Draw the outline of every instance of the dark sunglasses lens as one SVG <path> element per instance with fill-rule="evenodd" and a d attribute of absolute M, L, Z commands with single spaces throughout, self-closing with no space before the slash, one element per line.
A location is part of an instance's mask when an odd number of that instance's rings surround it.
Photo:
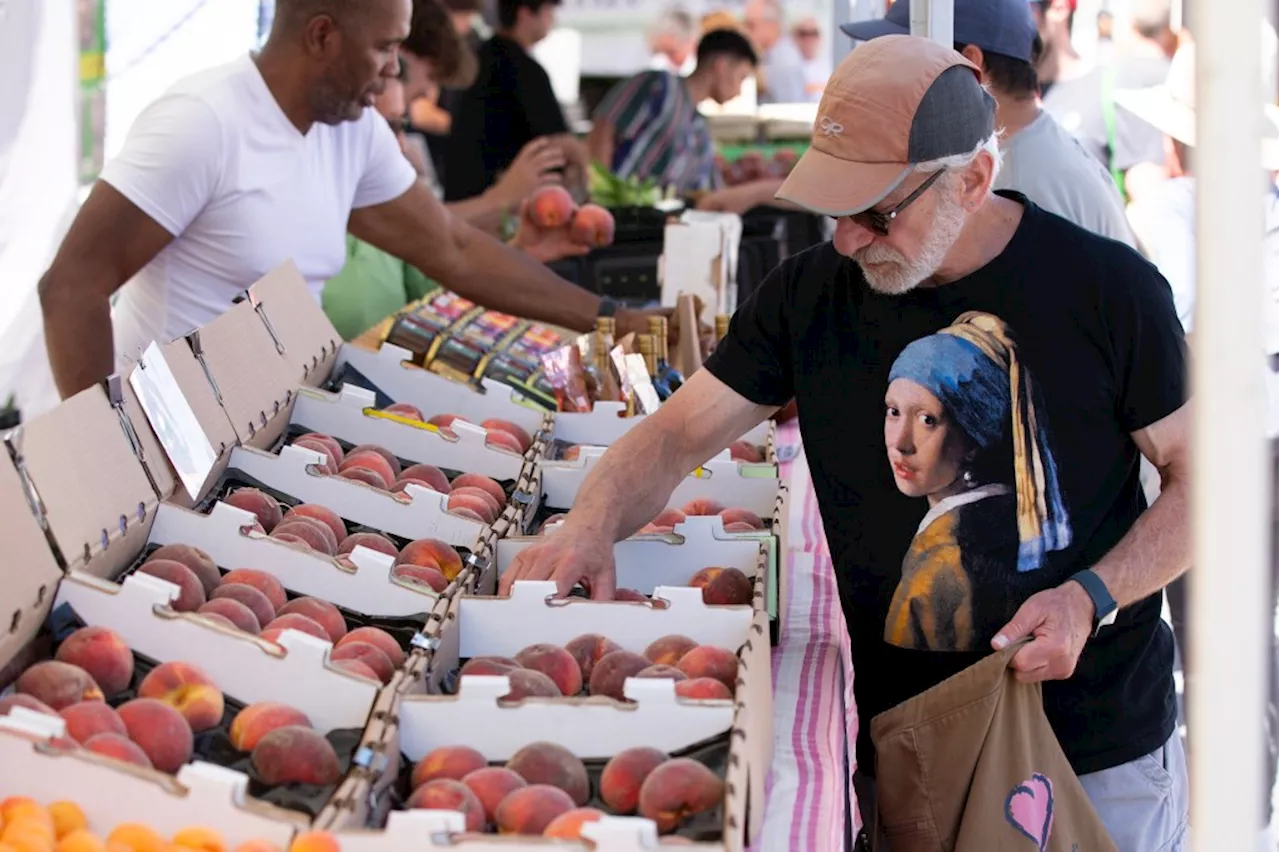
<path fill-rule="evenodd" d="M 851 217 L 854 222 L 880 236 L 887 236 L 888 232 L 888 219 L 884 215 L 874 211 L 864 211 Z"/>

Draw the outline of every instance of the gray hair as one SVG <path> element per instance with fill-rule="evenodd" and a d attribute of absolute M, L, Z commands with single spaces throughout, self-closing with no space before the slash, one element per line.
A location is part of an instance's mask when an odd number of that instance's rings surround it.
<path fill-rule="evenodd" d="M 670 35 L 685 41 L 691 41 L 696 39 L 699 32 L 697 23 L 691 14 L 682 7 L 674 6 L 663 11 L 653 23 L 648 31 L 651 37 L 659 35 Z"/>
<path fill-rule="evenodd" d="M 955 170 L 964 168 L 971 165 L 983 151 L 990 156 L 993 162 L 992 167 L 991 181 L 993 185 L 1002 164 L 1002 154 L 999 147 L 1001 131 L 998 129 L 989 136 L 978 143 L 972 151 L 966 152 L 916 164 L 915 171 L 924 172 L 933 172 L 941 170 Z"/>

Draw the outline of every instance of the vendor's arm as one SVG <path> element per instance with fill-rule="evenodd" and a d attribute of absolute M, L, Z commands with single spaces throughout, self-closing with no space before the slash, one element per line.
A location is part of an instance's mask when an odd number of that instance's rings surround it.
<path fill-rule="evenodd" d="M 783 183 L 783 178 L 765 178 L 736 186 L 715 190 L 704 195 L 697 203 L 697 209 L 709 211 L 730 212 L 741 215 L 754 208 L 767 205 L 786 209 L 801 210 L 796 206 L 775 197 Z"/>
<path fill-rule="evenodd" d="M 586 139 L 586 145 L 587 153 L 591 161 L 598 163 L 607 168 L 611 168 L 616 142 L 616 130 L 613 124 L 598 117 L 594 122 L 591 130 Z"/>

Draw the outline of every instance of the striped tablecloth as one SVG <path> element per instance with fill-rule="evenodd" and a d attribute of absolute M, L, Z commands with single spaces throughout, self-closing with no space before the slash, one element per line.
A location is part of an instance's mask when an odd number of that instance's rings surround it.
<path fill-rule="evenodd" d="M 857 726 L 849 639 L 840 605 L 831 561 L 797 425 L 794 420 L 778 428 L 778 449 L 792 446 L 799 450 L 791 461 L 782 463 L 782 475 L 791 487 L 790 546 L 786 558 L 787 610 L 781 614 L 780 644 L 773 650 L 774 723 L 774 755 L 766 790 L 767 800 L 764 830 L 752 848 L 757 851 L 840 852 L 861 823 L 855 806 L 849 814 L 853 801 L 852 775 Z"/>

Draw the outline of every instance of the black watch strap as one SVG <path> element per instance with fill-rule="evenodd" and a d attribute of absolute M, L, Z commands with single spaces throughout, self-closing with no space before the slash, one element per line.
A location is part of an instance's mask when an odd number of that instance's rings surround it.
<path fill-rule="evenodd" d="M 602 297 L 599 303 L 597 317 L 614 317 L 618 309 L 617 303 L 609 297 Z"/>
<path fill-rule="evenodd" d="M 1072 576 L 1070 580 L 1075 581 L 1083 587 L 1093 602 L 1095 608 L 1094 621 L 1094 636 L 1101 627 L 1114 623 L 1118 610 L 1118 605 L 1102 580 L 1092 569 L 1085 569 Z"/>

